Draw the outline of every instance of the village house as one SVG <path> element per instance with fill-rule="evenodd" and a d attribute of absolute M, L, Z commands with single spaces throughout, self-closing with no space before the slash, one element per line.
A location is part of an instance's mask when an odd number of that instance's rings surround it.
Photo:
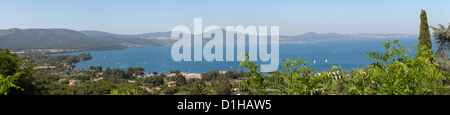
<path fill-rule="evenodd" d="M 97 82 L 103 80 L 103 77 L 102 77 L 100 78 L 99 78 L 91 80 L 93 82 Z"/>
<path fill-rule="evenodd" d="M 146 92 L 147 91 L 151 93 L 155 93 L 153 92 L 158 91 L 162 89 L 158 87 L 154 88 L 155 87 L 151 88 L 146 88 Z"/>
<path fill-rule="evenodd" d="M 55 66 L 39 66 L 35 67 L 35 69 L 55 69 L 57 67 Z"/>
<path fill-rule="evenodd" d="M 140 78 L 144 78 L 156 76 L 157 75 L 151 74 L 146 74 L 142 75 L 138 75 L 135 77 Z"/>
<path fill-rule="evenodd" d="M 156 91 L 150 88 L 146 88 L 146 91 L 152 93 L 153 93 L 155 92 Z"/>
<path fill-rule="evenodd" d="M 185 76 L 189 73 L 182 72 L 180 72 L 181 75 Z"/>
<path fill-rule="evenodd" d="M 103 75 L 103 73 L 97 73 L 96 76 L 98 77 Z"/>
<path fill-rule="evenodd" d="M 228 71 L 219 71 L 220 74 L 224 74 Z"/>
<path fill-rule="evenodd" d="M 69 80 L 69 84 L 68 85 L 70 86 L 75 85 L 79 85 L 80 83 L 76 80 Z"/>
<path fill-rule="evenodd" d="M 186 79 L 195 78 L 201 79 L 201 74 L 199 73 L 188 73 L 185 75 Z"/>
<path fill-rule="evenodd" d="M 168 87 L 176 87 L 177 85 L 175 81 L 172 81 L 168 82 Z"/>
<path fill-rule="evenodd" d="M 167 75 L 167 77 L 175 77 L 177 75 L 174 73 L 169 74 L 171 75 Z"/>

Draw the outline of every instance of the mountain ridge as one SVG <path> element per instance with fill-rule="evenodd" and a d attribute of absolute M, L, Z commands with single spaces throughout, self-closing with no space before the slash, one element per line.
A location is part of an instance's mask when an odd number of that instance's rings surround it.
<path fill-rule="evenodd" d="M 122 49 L 130 47 L 141 47 L 158 46 L 171 45 L 176 42 L 179 38 L 171 38 L 171 32 L 159 32 L 136 34 L 133 35 L 119 34 L 112 33 L 94 30 L 88 30 L 78 31 L 67 29 L 57 29 L 59 28 L 43 29 L 36 28 L 26 29 L 10 28 L 12 29 L 6 29 L 0 30 L 0 48 L 10 48 L 14 50 L 41 49 L 74 49 L 82 51 L 97 50 L 105 50 Z M 289 36 L 280 35 L 280 43 L 300 43 L 317 42 L 331 40 L 350 40 L 373 39 L 377 39 L 392 38 L 397 39 L 418 37 L 417 35 L 409 34 L 374 34 L 368 33 L 350 34 L 328 33 L 323 34 L 314 32 L 307 32 L 299 35 Z M 204 38 L 204 44 L 211 39 Z M 221 29 L 224 33 L 227 31 Z"/>

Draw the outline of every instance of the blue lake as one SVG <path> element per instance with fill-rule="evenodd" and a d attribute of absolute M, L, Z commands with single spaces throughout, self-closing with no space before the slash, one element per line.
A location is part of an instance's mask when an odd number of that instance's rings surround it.
<path fill-rule="evenodd" d="M 104 70 L 106 67 L 115 68 L 121 68 L 125 69 L 129 67 L 143 67 L 146 71 L 146 73 L 156 71 L 162 73 L 168 74 L 170 70 L 181 70 L 182 72 L 197 73 L 203 73 L 212 70 L 220 70 L 224 71 L 231 70 L 244 70 L 244 68 L 239 69 L 239 61 L 214 61 L 210 62 L 204 61 L 188 61 L 174 62 L 171 56 L 171 46 L 162 46 L 160 47 L 148 47 L 130 48 L 122 50 L 96 51 L 83 52 L 67 53 L 62 55 L 76 55 L 82 53 L 90 53 L 94 57 L 90 60 L 80 62 L 76 64 L 76 69 L 87 69 L 91 66 L 102 66 Z M 365 53 L 374 52 L 383 53 L 387 51 L 382 48 L 382 43 L 386 43 L 388 39 L 376 39 L 372 40 L 355 40 L 333 41 L 326 41 L 314 43 L 284 43 L 279 45 L 280 62 L 278 70 L 284 69 L 280 66 L 284 63 L 282 60 L 288 58 L 294 59 L 301 58 L 308 62 L 306 66 L 316 68 L 316 73 L 327 69 L 331 69 L 332 65 L 339 65 L 346 71 L 352 70 L 352 68 L 365 67 L 369 64 L 376 61 L 364 56 Z M 414 50 L 413 44 L 418 43 L 418 38 L 412 38 L 410 39 L 399 39 L 399 41 L 402 45 L 406 45 L 413 50 L 408 53 L 413 56 Z M 266 64 L 270 62 L 257 62 L 260 64 Z M 315 59 L 316 63 L 313 63 Z"/>

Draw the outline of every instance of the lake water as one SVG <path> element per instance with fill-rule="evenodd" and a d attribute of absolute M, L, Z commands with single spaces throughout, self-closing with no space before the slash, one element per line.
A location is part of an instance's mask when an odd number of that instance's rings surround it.
<path fill-rule="evenodd" d="M 102 66 L 104 70 L 106 67 L 115 68 L 121 68 L 125 69 L 129 67 L 143 67 L 146 71 L 146 73 L 155 71 L 162 73 L 168 74 L 170 70 L 181 70 L 182 72 L 197 73 L 203 73 L 212 70 L 220 70 L 224 71 L 231 70 L 244 70 L 243 68 L 239 69 L 239 61 L 228 62 L 224 61 L 214 61 L 210 62 L 204 61 L 192 61 L 188 62 L 184 61 L 178 62 L 173 61 L 171 57 L 171 46 L 163 46 L 161 47 L 148 47 L 130 48 L 122 50 L 98 51 L 67 53 L 63 55 L 76 55 L 82 53 L 91 53 L 93 58 L 90 60 L 80 62 L 76 64 L 76 69 L 87 69 L 91 66 Z M 368 57 L 363 56 L 365 53 L 374 52 L 382 53 L 386 52 L 380 44 L 385 43 L 390 39 L 377 39 L 375 40 L 356 40 L 334 41 L 326 41 L 314 43 L 284 43 L 279 45 L 280 61 L 280 65 L 279 70 L 284 69 L 280 66 L 284 63 L 281 60 L 288 58 L 294 59 L 301 58 L 308 62 L 306 66 L 316 68 L 316 72 L 320 72 L 326 69 L 331 69 L 332 65 L 340 65 L 345 71 L 349 71 L 353 68 L 361 67 L 365 67 L 369 64 L 375 62 L 375 61 Z M 414 49 L 413 44 L 418 43 L 418 38 L 412 38 L 410 39 L 399 39 L 400 43 L 407 46 L 413 50 L 408 54 L 413 55 Z M 270 62 L 257 62 L 260 63 L 266 64 Z M 313 63 L 315 59 L 316 63 Z"/>

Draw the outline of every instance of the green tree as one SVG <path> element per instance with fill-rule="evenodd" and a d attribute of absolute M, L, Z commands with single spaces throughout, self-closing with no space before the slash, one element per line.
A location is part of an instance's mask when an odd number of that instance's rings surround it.
<path fill-rule="evenodd" d="M 195 80 L 192 84 L 188 91 L 189 91 L 189 94 L 192 95 L 206 95 L 207 93 L 207 89 L 205 83 L 201 80 Z"/>
<path fill-rule="evenodd" d="M 163 78 L 167 77 L 168 76 L 163 73 L 162 72 L 159 76 Z"/>
<path fill-rule="evenodd" d="M 224 74 L 228 77 L 234 79 L 240 78 L 242 76 L 241 73 L 240 73 L 235 70 L 232 70 L 228 71 Z"/>
<path fill-rule="evenodd" d="M 102 72 L 102 66 L 97 66 L 97 70 L 98 72 Z"/>
<path fill-rule="evenodd" d="M 95 66 L 91 66 L 90 65 L 89 70 L 96 70 L 96 67 Z"/>
<path fill-rule="evenodd" d="M 31 94 L 35 94 L 39 92 L 36 86 L 32 83 L 34 79 L 32 75 L 37 70 L 34 70 L 35 65 L 30 61 L 26 62 L 25 63 L 24 59 L 19 59 L 16 54 L 11 54 L 9 50 L 10 49 L 0 50 L 0 95 L 4 95 L 11 94 L 16 95 L 21 94 L 25 94 L 29 95 Z"/>
<path fill-rule="evenodd" d="M 122 83 L 116 86 L 118 87 L 110 92 L 112 92 L 117 91 L 118 95 L 141 95 L 146 94 L 146 91 L 135 84 L 129 83 Z"/>
<path fill-rule="evenodd" d="M 47 73 L 35 73 L 37 74 L 33 74 L 34 79 L 35 77 L 35 82 L 39 84 L 48 84 L 53 83 L 59 80 L 60 78 L 60 76 L 58 75 Z"/>
<path fill-rule="evenodd" d="M 414 59 L 405 52 L 411 50 L 405 46 L 400 45 L 397 40 L 391 42 L 389 41 L 383 45 L 387 52 L 385 53 L 378 53 L 372 52 L 365 56 L 371 57 L 376 60 L 382 61 L 383 62 L 373 63 L 366 68 L 367 74 L 358 74 L 354 72 L 354 76 L 352 82 L 347 84 L 349 88 L 348 94 L 361 94 L 396 95 L 419 95 L 432 94 L 432 95 L 448 93 L 448 88 L 442 85 L 442 79 L 444 79 L 441 71 L 437 67 L 438 65 L 434 62 L 430 62 L 429 59 L 433 57 L 433 54 L 427 50 L 423 50 L 428 47 L 422 45 L 422 46 L 416 44 L 416 55 Z"/>
<path fill-rule="evenodd" d="M 153 75 L 157 75 L 159 73 L 155 71 L 152 72 Z"/>
<path fill-rule="evenodd" d="M 437 64 L 439 64 L 439 69 L 448 72 L 450 71 L 450 60 L 448 56 L 449 51 L 450 47 L 450 24 L 449 22 L 449 27 L 445 28 L 442 24 L 438 24 L 439 27 L 435 27 L 431 26 L 431 27 L 433 30 L 433 37 L 435 38 L 437 45 L 437 50 L 436 50 L 434 59 Z"/>
<path fill-rule="evenodd" d="M 167 95 L 173 95 L 178 92 L 178 88 L 176 87 L 168 87 L 164 89 L 161 91 L 162 94 Z"/>
<path fill-rule="evenodd" d="M 431 26 L 431 27 L 433 30 L 433 36 L 435 39 L 438 47 L 436 51 L 437 56 L 448 56 L 446 55 L 450 47 L 450 43 L 449 45 L 450 39 L 450 22 L 449 25 L 447 29 L 441 24 L 438 24 L 439 27 L 435 27 Z"/>
<path fill-rule="evenodd" d="M 203 73 L 201 75 L 201 79 L 207 81 L 213 80 L 220 75 L 219 71 L 217 70 L 213 70 L 211 71 L 207 71 L 209 72 Z"/>
<path fill-rule="evenodd" d="M 115 83 L 114 83 L 110 81 L 98 81 L 100 82 L 91 83 L 93 84 L 88 84 L 86 88 L 90 89 L 91 91 L 92 89 L 92 95 L 101 95 L 108 94 L 113 90 L 116 88 L 116 87 Z"/>
<path fill-rule="evenodd" d="M 421 21 L 420 26 L 419 41 L 419 46 L 425 46 L 425 48 L 423 49 L 418 49 L 421 50 L 425 50 L 430 52 L 431 54 L 432 52 L 432 44 L 430 35 L 429 28 L 427 20 L 427 15 L 425 11 L 425 10 L 422 9 L 421 12 L 420 17 Z"/>
<path fill-rule="evenodd" d="M 177 74 L 175 77 L 175 82 L 176 80 L 177 84 L 182 85 L 186 85 L 186 77 L 180 74 Z"/>
<path fill-rule="evenodd" d="M 219 95 L 231 95 L 232 91 L 230 90 L 232 90 L 232 86 L 230 82 L 230 78 L 229 78 L 223 74 L 219 75 L 214 81 L 214 88 L 213 88 L 216 94 Z"/>

